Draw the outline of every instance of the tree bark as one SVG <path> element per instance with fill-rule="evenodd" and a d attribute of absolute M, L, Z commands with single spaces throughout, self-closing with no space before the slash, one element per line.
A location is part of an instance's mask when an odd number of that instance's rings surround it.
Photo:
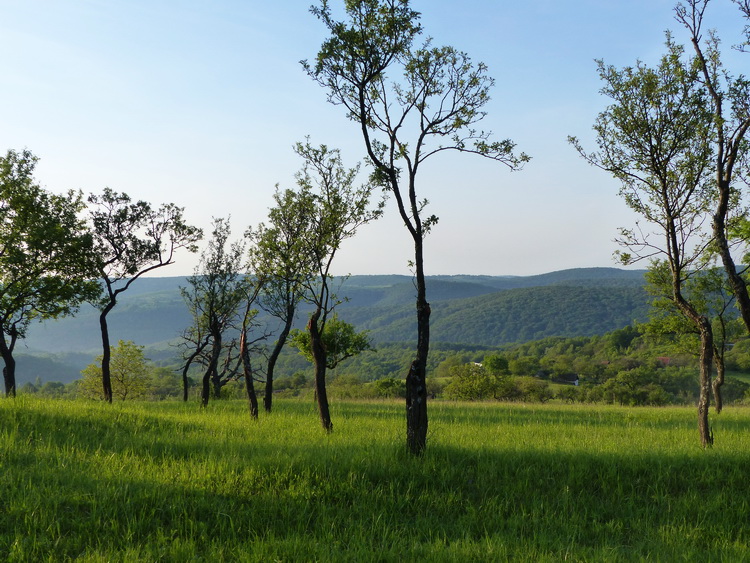
<path fill-rule="evenodd" d="M 721 173 L 717 173 L 717 182 L 719 193 L 719 200 L 712 224 L 714 237 L 718 250 L 741 316 L 748 332 L 750 332 L 750 297 L 745 281 L 738 272 L 729 247 L 726 232 L 726 217 L 728 213 L 730 194 L 730 188 L 727 182 L 721 177 Z"/>
<path fill-rule="evenodd" d="M 3 357 L 5 364 L 3 371 L 6 397 L 12 398 L 16 397 L 15 363 L 13 356 L 6 357 L 4 354 Z"/>
<path fill-rule="evenodd" d="M 210 361 L 202 380 L 201 399 L 202 408 L 208 405 L 210 397 L 210 385 L 213 380 L 218 379 L 217 375 L 219 357 L 221 350 L 221 334 L 214 334 L 213 338 Z M 215 396 L 217 399 L 220 395 L 220 386 L 215 383 Z"/>
<path fill-rule="evenodd" d="M 9 335 L 4 331 L 0 330 L 0 355 L 4 362 L 3 373 L 6 397 L 12 398 L 16 398 L 16 385 L 15 370 L 16 364 L 13 352 L 17 336 L 15 332 Z M 11 342 L 9 346 L 6 337 L 10 337 Z"/>
<path fill-rule="evenodd" d="M 682 276 L 680 268 L 675 266 L 673 261 L 672 266 L 672 285 L 673 301 L 686 318 L 690 320 L 698 330 L 700 337 L 700 359 L 699 382 L 698 415 L 698 425 L 701 444 L 704 448 L 713 446 L 713 435 L 709 423 L 708 415 L 710 403 L 711 383 L 711 378 L 714 361 L 714 344 L 713 331 L 710 319 L 704 315 L 699 314 L 695 308 L 685 299 L 681 292 Z M 673 227 L 670 233 L 672 237 L 672 249 L 679 248 L 675 241 L 677 230 Z"/>
<path fill-rule="evenodd" d="M 724 383 L 725 375 L 725 365 L 723 359 L 715 355 L 716 376 L 712 382 L 712 388 L 714 399 L 716 413 L 721 413 L 723 406 L 723 401 L 721 391 L 721 387 Z"/>
<path fill-rule="evenodd" d="M 272 409 L 273 391 L 273 378 L 275 365 L 282 350 L 285 344 L 293 323 L 295 307 L 289 306 L 287 309 L 287 315 L 284 327 L 268 359 L 265 387 L 264 400 L 263 398 L 265 412 L 270 413 Z"/>
<path fill-rule="evenodd" d="M 318 323 L 322 312 L 319 307 L 311 316 L 307 327 L 310 335 L 315 375 L 315 380 L 316 398 L 318 406 L 321 424 L 324 430 L 328 433 L 333 432 L 333 426 L 331 421 L 325 381 L 326 371 L 326 353 L 321 334 L 319 330 Z"/>
<path fill-rule="evenodd" d="M 102 383 L 104 400 L 111 404 L 113 400 L 110 365 L 111 357 L 110 342 L 108 330 L 107 317 L 108 313 L 113 309 L 116 304 L 115 300 L 111 300 L 100 314 L 100 327 L 102 338 L 103 355 L 102 356 Z"/>
<path fill-rule="evenodd" d="M 426 439 L 428 426 L 426 380 L 426 366 L 429 349 L 431 307 L 426 300 L 426 283 L 423 266 L 423 247 L 421 237 L 415 240 L 415 256 L 417 299 L 416 303 L 418 340 L 416 356 L 411 365 L 406 378 L 406 411 L 407 433 L 407 448 L 413 455 L 421 455 L 426 447 Z"/>
<path fill-rule="evenodd" d="M 240 353 L 242 361 L 245 384 L 249 405 L 251 419 L 258 420 L 258 402 L 253 379 L 249 352 L 247 344 L 247 335 L 245 330 L 243 330 L 240 339 Z"/>
<path fill-rule="evenodd" d="M 713 445 L 713 434 L 709 425 L 708 414 L 710 401 L 711 383 L 711 371 L 713 363 L 713 339 L 711 325 L 708 319 L 701 317 L 700 326 L 701 348 L 700 371 L 700 387 L 698 403 L 698 424 L 701 443 L 704 448 L 709 447 Z"/>

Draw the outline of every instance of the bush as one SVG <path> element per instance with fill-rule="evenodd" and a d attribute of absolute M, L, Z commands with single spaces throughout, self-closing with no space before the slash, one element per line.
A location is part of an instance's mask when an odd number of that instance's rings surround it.
<path fill-rule="evenodd" d="M 527 376 L 525 377 L 520 377 L 516 379 L 516 386 L 519 391 L 520 398 L 525 401 L 532 402 L 546 402 L 554 397 L 554 395 L 547 381 L 542 380 L 532 377 Z"/>
<path fill-rule="evenodd" d="M 581 401 L 584 397 L 584 395 L 581 391 L 579 387 L 569 385 L 558 389 L 556 394 L 556 398 L 566 402 L 573 403 Z"/>
<path fill-rule="evenodd" d="M 374 385 L 375 390 L 378 397 L 389 398 L 406 398 L 406 385 L 404 380 L 393 378 L 383 378 L 375 382 Z"/>
<path fill-rule="evenodd" d="M 454 400 L 462 400 L 471 401 L 484 399 L 494 397 L 496 390 L 495 378 L 490 376 L 482 366 L 474 363 L 451 368 L 452 375 L 450 383 L 447 384 L 444 390 L 444 394 L 446 398 Z"/>

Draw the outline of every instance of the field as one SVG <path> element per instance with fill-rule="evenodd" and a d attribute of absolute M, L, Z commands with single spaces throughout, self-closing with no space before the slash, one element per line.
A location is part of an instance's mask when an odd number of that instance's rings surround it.
<path fill-rule="evenodd" d="M 117 404 L 45 400 L 23 396 L 0 402 L 0 559 L 10 561 L 505 561 L 621 561 L 640 560 L 741 561 L 750 554 L 750 410 L 734 408 L 712 418 L 717 445 L 708 451 L 699 448 L 694 408 L 635 408 L 432 403 L 427 453 L 419 460 L 405 454 L 403 405 L 399 402 L 332 404 L 334 433 L 326 436 L 319 427 L 312 403 L 280 399 L 273 414 L 252 422 L 242 401 L 217 401 L 202 411 L 195 405 L 176 402 Z"/>

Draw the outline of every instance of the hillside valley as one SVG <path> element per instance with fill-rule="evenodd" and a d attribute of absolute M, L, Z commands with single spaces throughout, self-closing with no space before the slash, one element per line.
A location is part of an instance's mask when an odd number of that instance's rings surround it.
<path fill-rule="evenodd" d="M 648 299 L 643 287 L 643 271 L 611 268 L 566 270 L 533 276 L 432 276 L 428 278 L 428 295 L 432 308 L 432 342 L 454 345 L 495 347 L 553 336 L 590 336 L 615 330 L 646 317 Z M 130 340 L 146 347 L 147 356 L 165 366 L 177 363 L 175 345 L 182 330 L 188 326 L 190 319 L 178 288 L 187 284 L 184 277 L 142 278 L 125 293 L 109 317 L 111 341 Z M 19 384 L 35 380 L 70 381 L 77 378 L 79 371 L 100 353 L 100 337 L 97 310 L 87 305 L 75 316 L 32 326 L 26 339 L 17 346 Z M 349 299 L 338 308 L 340 316 L 360 329 L 368 329 L 375 345 L 412 342 L 415 338 L 414 303 L 415 290 L 410 276 L 379 275 L 375 276 L 353 276 L 336 282 L 338 295 Z M 261 312 L 258 320 L 275 329 L 273 319 Z M 296 324 L 301 328 L 308 314 L 303 307 Z"/>

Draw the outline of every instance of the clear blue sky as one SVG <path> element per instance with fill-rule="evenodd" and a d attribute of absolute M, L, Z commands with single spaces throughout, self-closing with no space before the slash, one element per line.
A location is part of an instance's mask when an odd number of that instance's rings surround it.
<path fill-rule="evenodd" d="M 341 148 L 347 165 L 364 159 L 356 127 L 303 72 L 298 61 L 315 57 L 326 30 L 308 11 L 311 0 L 0 0 L 0 51 L 4 56 L 0 81 L 0 150 L 30 148 L 40 159 L 37 177 L 48 190 L 100 191 L 105 186 L 157 204 L 169 201 L 185 207 L 190 222 L 208 229 L 212 217 L 231 215 L 236 236 L 265 219 L 275 184 L 290 188 L 301 164 L 291 147 L 309 134 L 312 142 Z M 575 267 L 612 266 L 613 239 L 619 226 L 631 226 L 633 219 L 617 196 L 617 183 L 583 162 L 565 140 L 574 134 L 592 149 L 591 124 L 607 102 L 600 94 L 594 58 L 622 67 L 640 59 L 653 64 L 663 51 L 664 31 L 671 28 L 681 43 L 687 39 L 674 18 L 672 0 L 529 0 L 525 2 L 494 0 L 413 0 L 412 6 L 422 13 L 423 28 L 436 44 L 451 44 L 487 65 L 496 82 L 483 128 L 512 139 L 533 158 L 523 171 L 511 173 L 501 165 L 470 155 L 448 154 L 424 168 L 418 189 L 441 220 L 426 243 L 426 269 L 429 274 L 525 275 Z M 407 273 L 412 247 L 392 205 L 382 221 L 367 226 L 343 247 L 334 270 L 340 274 Z M 713 0 L 707 24 L 718 29 L 733 70 L 747 73 L 749 56 L 729 53 L 729 46 L 739 41 L 742 21 L 730 0 Z M 190 274 L 195 259 L 183 254 L 164 275 Z"/>

